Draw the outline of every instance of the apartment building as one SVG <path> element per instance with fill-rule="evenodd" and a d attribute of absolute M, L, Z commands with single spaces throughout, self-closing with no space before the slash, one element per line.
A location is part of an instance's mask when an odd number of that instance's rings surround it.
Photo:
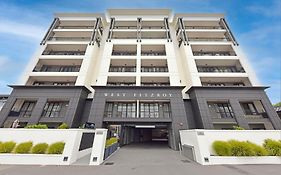
<path fill-rule="evenodd" d="M 40 48 L 35 54 L 23 75 L 21 84 L 10 85 L 13 90 L 0 114 L 0 126 L 9 128 L 15 119 L 19 119 L 21 128 L 28 124 L 44 123 L 54 128 L 64 122 L 74 128 L 82 125 L 87 122 L 95 123 L 96 127 L 108 128 L 111 133 L 120 137 L 121 144 L 158 140 L 165 141 L 173 149 L 177 149 L 179 141 L 179 130 L 199 128 L 212 129 L 231 129 L 235 126 L 240 126 L 246 129 L 281 129 L 281 121 L 271 104 L 264 90 L 269 87 L 259 84 L 254 72 L 241 51 L 239 45 L 229 27 L 223 14 L 174 14 L 168 9 L 110 9 L 104 14 L 62 13 L 55 14 L 54 20 L 40 44 Z"/>

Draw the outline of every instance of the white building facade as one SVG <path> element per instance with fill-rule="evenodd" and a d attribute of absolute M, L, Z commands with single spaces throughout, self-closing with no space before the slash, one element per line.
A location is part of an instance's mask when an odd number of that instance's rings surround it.
<path fill-rule="evenodd" d="M 63 122 L 73 127 L 78 127 L 87 122 L 93 122 L 98 127 L 108 128 L 120 136 L 122 144 L 128 144 L 132 142 L 142 142 L 160 139 L 167 140 L 170 147 L 176 150 L 179 139 L 179 130 L 199 128 L 210 129 L 230 129 L 234 126 L 240 126 L 246 129 L 281 129 L 281 122 L 264 91 L 265 87 L 260 84 L 242 52 L 225 19 L 223 14 L 173 14 L 171 10 L 165 9 L 110 9 L 104 14 L 80 14 L 70 13 L 56 14 L 53 22 L 47 32 L 23 75 L 21 84 L 11 86 L 13 90 L 1 112 L 0 125 L 8 128 L 15 119 L 19 119 L 21 126 L 38 123 L 44 123 L 51 127 L 56 127 Z"/>

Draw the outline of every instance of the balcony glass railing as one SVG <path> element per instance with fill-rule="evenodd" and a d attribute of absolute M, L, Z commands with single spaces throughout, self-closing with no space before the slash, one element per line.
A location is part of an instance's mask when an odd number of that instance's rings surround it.
<path fill-rule="evenodd" d="M 93 26 L 56 26 L 55 30 L 56 29 L 92 29 L 95 27 Z"/>
<path fill-rule="evenodd" d="M 188 40 L 191 41 L 224 41 L 222 42 L 231 41 L 227 38 L 210 38 L 196 37 L 188 37 Z"/>
<path fill-rule="evenodd" d="M 221 26 L 185 26 L 185 29 L 225 29 Z"/>
<path fill-rule="evenodd" d="M 113 51 L 112 54 L 114 56 L 134 56 L 138 54 L 136 52 L 122 51 Z"/>
<path fill-rule="evenodd" d="M 37 67 L 32 71 L 35 72 L 79 72 L 80 70 L 80 66 L 47 66 L 43 65 L 42 67 Z"/>
<path fill-rule="evenodd" d="M 136 85 L 135 82 L 129 83 L 131 82 L 125 83 L 127 82 L 107 82 L 107 86 L 135 86 Z"/>
<path fill-rule="evenodd" d="M 91 38 L 89 37 L 51 37 L 47 40 L 52 41 L 90 41 Z"/>
<path fill-rule="evenodd" d="M 194 51 L 193 54 L 195 56 L 236 56 L 235 52 L 205 52 L 201 51 L 203 52 L 199 51 Z"/>
<path fill-rule="evenodd" d="M 137 26 L 114 26 L 113 30 L 114 29 L 137 29 Z"/>
<path fill-rule="evenodd" d="M 154 67 L 148 66 L 150 67 L 141 67 L 141 72 L 168 72 L 168 67 Z"/>
<path fill-rule="evenodd" d="M 170 83 L 164 82 L 160 83 L 162 82 L 155 82 L 151 83 L 141 83 L 141 86 L 170 86 Z"/>
<path fill-rule="evenodd" d="M 35 82 L 31 85 L 38 86 L 68 86 L 75 85 L 75 82 L 42 82 L 37 81 Z"/>
<path fill-rule="evenodd" d="M 109 72 L 136 72 L 136 67 L 125 66 L 123 67 L 116 66 L 112 66 L 109 68 Z"/>
<path fill-rule="evenodd" d="M 228 73 L 232 72 L 239 73 L 237 72 L 242 73 L 244 73 L 245 72 L 243 68 L 238 69 L 234 66 L 224 67 L 207 67 L 203 66 L 205 67 L 197 67 L 199 73 L 200 72 L 208 72 L 223 73 Z"/>
<path fill-rule="evenodd" d="M 206 82 L 202 82 L 202 86 L 211 86 L 222 87 L 227 86 L 225 87 L 230 86 L 230 87 L 233 86 L 245 86 L 245 84 L 243 83 L 232 83 L 222 82 L 210 83 Z"/>
<path fill-rule="evenodd" d="M 41 54 L 44 55 L 85 55 L 85 51 L 45 51 Z"/>
<path fill-rule="evenodd" d="M 144 56 L 165 56 L 166 54 L 166 52 L 164 51 L 160 52 L 156 51 L 151 51 L 147 52 L 142 52 L 141 55 Z"/>

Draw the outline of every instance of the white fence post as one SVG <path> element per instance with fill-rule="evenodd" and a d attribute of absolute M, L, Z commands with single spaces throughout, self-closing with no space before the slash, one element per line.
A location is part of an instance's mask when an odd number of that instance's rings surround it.
<path fill-rule="evenodd" d="M 95 132 L 95 136 L 93 144 L 91 156 L 90 160 L 90 164 L 88 165 L 100 165 L 104 160 L 104 153 L 106 141 L 107 133 L 107 129 L 96 129 Z"/>

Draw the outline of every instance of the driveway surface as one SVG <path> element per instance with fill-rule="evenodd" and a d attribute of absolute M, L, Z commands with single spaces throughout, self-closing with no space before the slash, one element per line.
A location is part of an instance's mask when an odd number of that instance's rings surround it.
<path fill-rule="evenodd" d="M 179 155 L 179 152 L 169 149 L 166 145 L 152 144 L 133 144 L 121 148 L 100 166 L 80 166 L 76 165 L 68 166 L 24 166 L 4 165 L 0 165 L 0 175 L 92 175 L 154 175 L 207 175 L 280 175 L 281 169 L 281 165 L 227 165 L 203 166 L 191 161 L 186 158 Z"/>

